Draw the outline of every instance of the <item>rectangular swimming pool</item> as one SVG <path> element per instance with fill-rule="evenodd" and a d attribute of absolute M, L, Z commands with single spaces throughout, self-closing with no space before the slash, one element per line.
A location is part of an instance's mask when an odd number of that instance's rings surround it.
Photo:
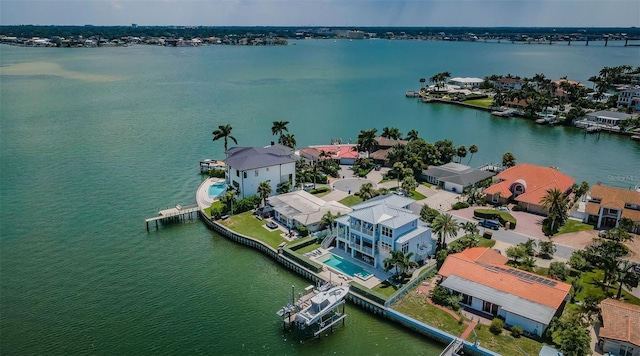
<path fill-rule="evenodd" d="M 352 263 L 340 257 L 330 253 L 318 261 L 327 265 L 352 277 L 357 277 L 365 280 L 371 277 L 373 275 L 359 266 Z"/>

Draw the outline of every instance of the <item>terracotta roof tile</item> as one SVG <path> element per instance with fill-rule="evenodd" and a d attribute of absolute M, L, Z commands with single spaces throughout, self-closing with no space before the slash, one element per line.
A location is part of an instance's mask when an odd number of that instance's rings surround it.
<path fill-rule="evenodd" d="M 613 208 L 613 209 L 622 210 L 622 217 L 626 217 L 636 222 L 640 221 L 640 210 L 625 208 L 625 203 L 634 204 L 640 208 L 640 192 L 631 190 L 606 186 L 600 185 L 594 185 L 589 193 L 590 199 L 597 198 L 601 199 L 600 203 L 590 201 L 587 203 L 585 211 L 589 214 L 594 215 L 599 215 L 600 207 Z"/>
<path fill-rule="evenodd" d="M 603 325 L 599 330 L 599 336 L 604 338 L 628 342 L 636 346 L 640 347 L 640 306 L 630 304 L 608 298 L 602 301 L 600 305 Z"/>
<path fill-rule="evenodd" d="M 560 172 L 555 168 L 549 167 L 545 167 L 523 163 L 507 169 L 496 176 L 499 182 L 485 189 L 485 193 L 494 194 L 499 191 L 506 197 L 512 196 L 509 189 L 514 182 L 521 180 L 526 183 L 525 192 L 514 199 L 520 202 L 536 205 L 540 205 L 540 201 L 546 194 L 547 190 L 556 188 L 565 193 L 574 184 L 574 179 Z"/>
<path fill-rule="evenodd" d="M 508 259 L 489 248 L 474 248 L 455 254 L 449 255 L 439 271 L 440 276 L 448 277 L 454 275 L 530 301 L 557 309 L 561 306 L 571 287 L 569 284 L 539 276 L 504 265 Z M 508 271 L 519 273 L 517 275 Z M 532 282 L 532 278 L 538 280 Z"/>

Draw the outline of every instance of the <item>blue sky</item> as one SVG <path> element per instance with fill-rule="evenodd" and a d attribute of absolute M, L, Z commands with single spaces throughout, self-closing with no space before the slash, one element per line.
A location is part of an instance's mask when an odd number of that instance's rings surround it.
<path fill-rule="evenodd" d="M 142 25 L 269 26 L 408 26 L 431 27 L 435 26 L 498 27 L 538 26 L 543 27 L 640 27 L 640 1 L 636 0 L 426 0 L 68 0 L 0 0 L 0 24 L 5 25 L 27 24 L 42 25 L 128 25 L 135 23 Z"/>

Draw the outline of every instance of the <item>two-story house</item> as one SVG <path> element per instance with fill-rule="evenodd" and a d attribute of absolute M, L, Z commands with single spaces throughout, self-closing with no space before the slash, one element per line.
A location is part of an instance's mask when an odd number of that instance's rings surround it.
<path fill-rule="evenodd" d="M 609 228 L 618 226 L 621 218 L 629 218 L 637 224 L 635 232 L 640 233 L 640 192 L 632 190 L 606 186 L 599 184 L 595 184 L 591 189 L 587 196 L 587 202 L 585 211 L 588 215 L 587 222 L 596 226 L 596 228 Z"/>
<path fill-rule="evenodd" d="M 640 88 L 634 88 L 632 89 L 627 89 L 620 92 L 617 102 L 617 107 L 633 107 L 637 110 L 640 109 L 636 106 L 640 106 Z"/>
<path fill-rule="evenodd" d="M 423 261 L 435 252 L 435 245 L 430 229 L 418 216 L 408 209 L 413 200 L 408 198 L 392 194 L 371 199 L 351 207 L 353 211 L 336 219 L 336 248 L 346 252 L 354 258 L 379 269 L 384 269 L 384 260 L 391 256 L 391 251 L 402 251 L 405 255 L 413 253 L 411 260 L 417 262 Z"/>
<path fill-rule="evenodd" d="M 271 186 L 272 192 L 275 193 L 279 184 L 286 182 L 290 182 L 292 187 L 295 181 L 295 165 L 297 158 L 292 149 L 288 147 L 280 145 L 273 145 L 265 147 L 234 147 L 229 149 L 225 152 L 227 156 L 224 161 L 226 168 L 226 183 L 234 188 L 238 191 L 241 198 L 256 195 L 258 186 L 261 182 L 268 181 Z"/>

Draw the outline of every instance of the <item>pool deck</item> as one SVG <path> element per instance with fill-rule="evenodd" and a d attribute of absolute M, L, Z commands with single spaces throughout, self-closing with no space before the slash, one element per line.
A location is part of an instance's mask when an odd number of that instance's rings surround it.
<path fill-rule="evenodd" d="M 198 189 L 196 193 L 196 201 L 200 210 L 210 207 L 218 199 L 209 197 L 209 187 L 213 184 L 222 181 L 224 182 L 224 179 L 218 178 L 209 178 L 201 184 Z"/>
<path fill-rule="evenodd" d="M 325 266 L 319 274 L 327 280 L 331 279 L 335 283 L 340 285 L 344 283 L 348 283 L 354 281 L 368 288 L 372 289 L 383 281 L 390 277 L 393 273 L 386 273 L 353 258 L 345 252 L 334 247 L 327 249 L 322 248 L 316 249 L 321 253 L 314 256 L 308 257 L 312 260 Z M 328 266 L 320 261 L 329 253 L 331 253 L 342 258 L 351 263 L 358 266 L 372 274 L 372 276 L 365 280 L 355 277 L 350 276 L 332 267 Z"/>

